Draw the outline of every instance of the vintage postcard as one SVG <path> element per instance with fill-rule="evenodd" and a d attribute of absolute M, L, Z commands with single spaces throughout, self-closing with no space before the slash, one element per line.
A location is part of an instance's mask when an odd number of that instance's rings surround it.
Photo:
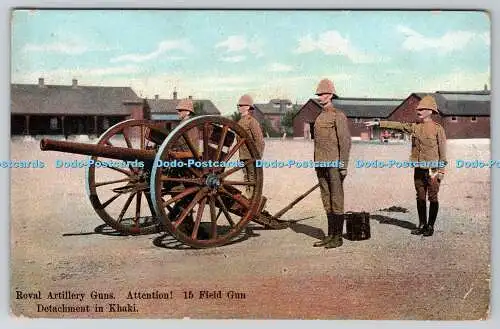
<path fill-rule="evenodd" d="M 134 10 L 20 9 L 11 11 L 11 155 L 0 164 L 11 173 L 10 309 L 12 317 L 52 318 L 287 319 L 456 320 L 483 320 L 490 315 L 491 169 L 500 167 L 500 159 L 492 159 L 490 152 L 491 79 L 490 18 L 486 11 L 220 10 Z"/>

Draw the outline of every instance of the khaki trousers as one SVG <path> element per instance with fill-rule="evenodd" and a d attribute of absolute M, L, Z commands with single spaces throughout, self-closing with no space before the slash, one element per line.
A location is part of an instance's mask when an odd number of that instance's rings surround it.
<path fill-rule="evenodd" d="M 251 163 L 250 163 L 245 167 L 243 169 L 244 177 L 244 181 L 247 182 L 251 181 L 255 181 L 255 162 Z M 253 187 L 247 185 L 245 188 L 245 194 L 248 198 L 252 195 L 253 191 Z M 245 159 L 241 160 L 244 161 Z"/>
<path fill-rule="evenodd" d="M 323 204 L 326 213 L 331 213 L 335 214 L 340 215 L 344 213 L 344 199 L 343 180 L 341 177 L 339 168 L 316 168 L 316 172 L 320 186 L 321 197 Z"/>
<path fill-rule="evenodd" d="M 426 200 L 427 195 L 429 202 L 438 202 L 438 194 L 440 185 L 440 181 L 436 179 L 431 179 L 428 168 L 415 168 L 414 175 L 414 181 L 416 192 L 416 196 L 417 200 Z"/>

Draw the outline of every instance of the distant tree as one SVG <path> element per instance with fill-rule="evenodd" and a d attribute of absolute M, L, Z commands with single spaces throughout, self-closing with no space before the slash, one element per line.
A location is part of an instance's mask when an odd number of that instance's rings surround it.
<path fill-rule="evenodd" d="M 263 133 L 265 137 L 269 136 L 270 137 L 280 137 L 280 132 L 276 131 L 272 125 L 271 121 L 268 119 L 264 119 L 262 123 L 261 121 L 261 126 Z"/>
<path fill-rule="evenodd" d="M 204 115 L 208 114 L 204 111 L 204 104 L 201 102 L 194 102 L 193 106 L 194 110 L 194 115 L 196 116 L 200 115 Z"/>
<path fill-rule="evenodd" d="M 286 133 L 290 136 L 293 135 L 293 119 L 300 109 L 300 105 L 295 104 L 291 110 L 286 112 L 284 116 L 282 117 L 281 121 L 281 125 Z"/>
<path fill-rule="evenodd" d="M 238 122 L 241 118 L 241 113 L 237 111 L 236 111 L 232 113 L 230 117 L 232 120 Z"/>

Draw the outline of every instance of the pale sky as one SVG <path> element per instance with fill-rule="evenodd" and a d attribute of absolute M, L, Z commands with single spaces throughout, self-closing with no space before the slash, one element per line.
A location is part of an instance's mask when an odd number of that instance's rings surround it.
<path fill-rule="evenodd" d="M 129 86 L 141 97 L 171 98 L 174 86 L 181 98 L 191 95 L 195 98 L 211 99 L 224 114 L 233 113 L 238 97 L 249 92 L 257 102 L 267 102 L 272 98 L 286 98 L 302 104 L 314 95 L 317 82 L 323 78 L 333 79 L 340 97 L 391 97 L 404 98 L 413 92 L 429 92 L 439 90 L 482 90 L 485 84 L 490 85 L 490 18 L 485 12 L 417 11 L 288 11 L 114 10 L 16 10 L 12 14 L 11 82 L 38 84 L 38 78 L 43 76 L 46 84 L 69 84 L 76 77 L 81 85 Z"/>

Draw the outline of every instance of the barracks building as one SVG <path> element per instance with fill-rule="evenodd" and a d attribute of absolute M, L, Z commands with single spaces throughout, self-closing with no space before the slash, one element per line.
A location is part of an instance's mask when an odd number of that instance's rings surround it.
<path fill-rule="evenodd" d="M 378 120 L 386 120 L 404 122 L 416 122 L 415 109 L 419 101 L 426 95 L 434 96 L 439 108 L 439 115 L 434 116 L 434 120 L 443 126 L 448 139 L 485 138 L 490 138 L 490 129 L 491 95 L 485 86 L 484 90 L 478 91 L 438 91 L 434 93 L 412 93 L 406 99 L 362 98 L 341 98 L 333 100 L 334 106 L 344 112 L 349 120 L 349 126 L 352 137 L 357 137 L 363 140 L 380 139 L 385 130 L 378 127 L 365 127 L 364 122 Z M 309 99 L 294 117 L 293 121 L 294 137 L 303 137 L 307 139 L 313 139 L 314 122 L 321 110 L 321 106 L 316 99 Z M 388 132 L 400 139 L 409 138 L 397 132 Z"/>

